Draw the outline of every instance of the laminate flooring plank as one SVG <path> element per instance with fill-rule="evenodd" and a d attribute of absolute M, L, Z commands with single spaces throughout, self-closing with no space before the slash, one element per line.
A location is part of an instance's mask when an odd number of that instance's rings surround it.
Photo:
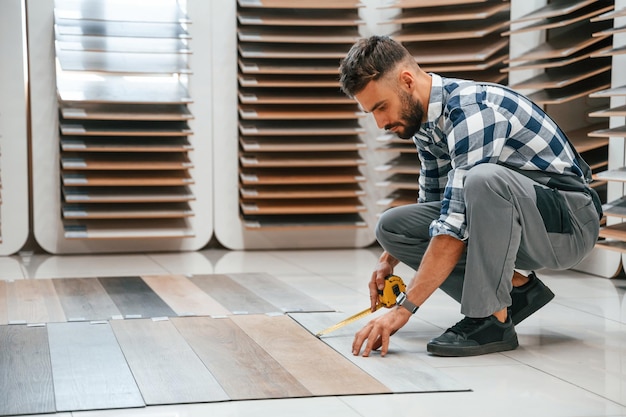
<path fill-rule="evenodd" d="M 30 324 L 37 323 L 60 322 L 66 321 L 66 317 L 51 279 L 24 279 L 12 281 L 6 283 L 7 296 L 8 318 L 8 323 L 26 323 Z"/>
<path fill-rule="evenodd" d="M 138 276 L 127 276 L 125 277 L 116 277 L 98 278 L 101 284 L 107 292 L 122 314 L 127 317 L 140 317 L 149 318 L 153 317 L 176 316 L 176 313 Z"/>
<path fill-rule="evenodd" d="M 236 282 L 227 275 L 219 274 L 213 274 L 209 275 L 195 275 L 189 279 L 196 285 L 219 302 L 233 314 L 256 314 L 282 312 L 280 308 L 272 304 L 242 285 Z"/>
<path fill-rule="evenodd" d="M 8 323 L 8 314 L 7 297 L 7 293 L 6 282 L 0 279 L 0 325 L 4 325 Z"/>
<path fill-rule="evenodd" d="M 110 326 L 107 322 L 95 324 L 82 322 L 78 323 L 53 323 L 47 326 L 56 404 L 57 411 L 71 411 L 139 407 L 145 406 L 141 394 Z"/>
<path fill-rule="evenodd" d="M 420 359 L 416 349 L 407 349 L 395 343 L 393 337 L 390 342 L 390 350 L 382 361 L 372 357 L 368 358 L 352 355 L 352 343 L 356 332 L 363 326 L 365 322 L 354 322 L 328 335 L 323 336 L 321 340 L 338 352 L 351 362 L 385 385 L 395 393 L 421 392 L 460 391 L 468 390 L 467 386 L 461 384 L 440 370 L 433 367 Z M 297 313 L 289 315 L 312 332 L 316 333 L 337 323 L 348 316 L 343 313 Z M 371 356 L 377 356 L 378 352 L 374 352 Z M 399 339 L 396 334 L 395 339 Z"/>
<path fill-rule="evenodd" d="M 315 395 L 347 395 L 373 393 L 390 393 L 390 389 L 362 370 L 307 331 L 288 316 L 248 315 L 250 316 L 232 316 L 231 319 L 247 334 L 300 382 L 305 387 Z"/>
<path fill-rule="evenodd" d="M 273 358 L 229 319 L 198 317 L 186 317 L 184 318 L 174 318 L 172 322 L 232 399 L 237 400 L 298 397 L 307 397 L 313 395 Z"/>
<path fill-rule="evenodd" d="M 9 325 L 0 327 L 0 378 L 0 415 L 38 414 L 43 413 L 52 413 L 56 411 L 54 397 L 50 356 L 46 328 L 35 326 Z"/>
<path fill-rule="evenodd" d="M 98 279 L 92 278 L 61 278 L 52 280 L 61 304 L 66 315 L 69 321 L 101 320 L 108 319 L 121 314 L 121 313 Z"/>
<path fill-rule="evenodd" d="M 265 273 L 239 273 L 235 274 L 227 274 L 231 279 L 263 298 L 272 304 L 279 307 L 283 312 L 321 312 L 334 311 L 331 307 L 311 297 L 305 293 L 269 274 Z"/>
<path fill-rule="evenodd" d="M 160 275 L 156 276 L 142 276 L 143 280 L 180 316 L 187 316 L 192 315 L 199 316 L 226 315 L 231 312 L 221 304 L 214 298 L 201 289 L 188 278 L 182 275 Z"/>
<path fill-rule="evenodd" d="M 147 405 L 224 401 L 230 398 L 169 320 L 157 321 L 141 320 L 112 320 L 111 325 L 142 394 Z"/>

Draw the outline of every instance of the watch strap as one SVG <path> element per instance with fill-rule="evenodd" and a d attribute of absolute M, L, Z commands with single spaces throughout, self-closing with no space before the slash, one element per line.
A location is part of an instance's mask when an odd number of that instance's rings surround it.
<path fill-rule="evenodd" d="M 412 314 L 415 314 L 419 307 L 407 299 L 406 293 L 403 292 L 398 295 L 396 303 L 400 306 L 401 306 L 407 310 Z"/>

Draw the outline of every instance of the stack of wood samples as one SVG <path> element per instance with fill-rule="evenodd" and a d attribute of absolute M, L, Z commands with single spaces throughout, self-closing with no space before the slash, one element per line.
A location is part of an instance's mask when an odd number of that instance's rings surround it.
<path fill-rule="evenodd" d="M 359 135 L 364 132 L 358 121 L 364 114 L 353 101 L 339 90 L 338 75 L 339 61 L 359 37 L 358 1 L 307 1 L 293 2 L 266 0 L 260 2 L 239 0 L 237 13 L 238 61 L 240 211 L 245 227 L 252 230 L 265 230 L 269 228 L 366 227 L 360 213 L 366 210 L 360 198 L 365 195 L 360 185 L 365 179 L 358 167 L 366 163 L 359 152 L 365 146 Z"/>
<path fill-rule="evenodd" d="M 66 239 L 79 239 L 165 237 L 191 237 L 194 233 L 185 220 L 194 214 L 188 203 L 195 198 L 187 186 L 193 182 L 189 152 L 193 150 L 188 138 L 193 134 L 187 122 L 192 116 L 187 106 L 191 101 L 186 86 L 186 77 L 190 72 L 188 57 L 190 53 L 186 26 L 192 23 L 176 2 L 164 2 L 158 7 L 118 1 L 96 2 L 73 0 L 55 0 L 55 46 L 59 67 L 57 75 L 61 156 L 62 213 Z"/>
<path fill-rule="evenodd" d="M 417 62 L 425 71 L 437 73 L 445 77 L 452 77 L 494 82 L 506 83 L 507 74 L 501 71 L 509 54 L 508 38 L 501 35 L 508 28 L 510 16 L 510 3 L 502 0 L 455 0 L 435 1 L 413 0 L 396 0 L 383 7 L 394 13 L 392 18 L 382 22 L 397 27 L 389 36 L 405 45 L 414 56 Z M 417 202 L 419 163 L 413 142 L 399 139 L 394 135 L 383 135 L 378 138 L 380 145 L 378 151 L 388 154 L 391 159 L 377 167 L 377 171 L 386 176 L 376 184 L 385 188 L 386 196 L 376 202 L 381 210 L 397 206 Z"/>
<path fill-rule="evenodd" d="M 601 56 L 601 52 L 611 47 L 611 34 L 605 30 L 613 23 L 609 20 L 598 20 L 597 17 L 613 10 L 613 1 L 581 1 L 567 0 L 550 2 L 545 6 L 512 21 L 512 29 L 505 34 L 510 35 L 533 32 L 542 32 L 545 36 L 545 42 L 509 60 L 510 67 L 506 71 L 536 70 L 536 75 L 517 83 L 513 83 L 512 87 L 521 90 L 530 91 L 529 96 L 534 102 L 544 107 L 564 130 L 574 145 L 595 172 L 606 170 L 608 163 L 608 138 L 589 137 L 589 133 L 604 126 L 588 117 L 589 113 L 605 105 L 607 100 L 590 98 L 590 94 L 609 87 L 611 78 L 611 59 Z M 606 182 L 594 182 L 594 186 L 605 202 L 606 199 Z"/>

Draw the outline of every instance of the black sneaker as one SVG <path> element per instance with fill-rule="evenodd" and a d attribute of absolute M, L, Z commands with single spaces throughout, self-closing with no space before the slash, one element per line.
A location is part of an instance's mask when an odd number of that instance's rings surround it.
<path fill-rule="evenodd" d="M 545 305 L 555 297 L 554 293 L 532 272 L 527 276 L 530 280 L 522 286 L 513 288 L 511 292 L 512 304 L 509 310 L 509 315 L 515 326 Z"/>
<path fill-rule="evenodd" d="M 503 351 L 512 350 L 518 347 L 518 341 L 516 332 L 513 323 L 508 316 L 506 323 L 502 323 L 493 315 L 486 318 L 472 318 L 466 317 L 450 328 L 440 336 L 431 340 L 427 345 L 427 351 L 435 355 L 444 356 L 471 356 Z"/>

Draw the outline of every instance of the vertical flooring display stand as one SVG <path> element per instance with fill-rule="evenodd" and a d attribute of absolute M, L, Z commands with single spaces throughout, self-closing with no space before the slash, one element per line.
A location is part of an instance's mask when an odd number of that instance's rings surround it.
<path fill-rule="evenodd" d="M 189 203 L 193 215 L 185 219 L 185 227 L 170 233 L 145 227 L 134 231 L 132 220 L 125 219 L 122 227 L 106 229 L 104 234 L 68 233 L 68 221 L 64 219 L 61 177 L 60 123 L 55 60 L 54 0 L 27 0 L 32 118 L 32 155 L 33 219 L 34 235 L 38 243 L 48 252 L 59 254 L 198 250 L 206 245 L 213 234 L 212 190 L 212 115 L 211 44 L 207 41 L 211 36 L 210 30 L 211 8 L 213 3 L 202 0 L 190 0 L 186 1 L 187 13 L 192 23 L 188 25 L 191 73 L 187 87 L 191 101 L 188 106 L 195 119 L 189 121 L 189 128 L 193 133 L 189 138 L 192 150 L 188 152 L 191 167 L 188 172 L 192 179 L 188 186 L 194 199 Z M 112 193 L 118 192 L 128 194 L 122 187 L 108 185 Z M 134 156 L 139 164 L 143 155 L 137 152 Z M 152 209 L 147 201 L 147 210 L 157 211 Z M 131 157 L 119 154 L 122 159 Z"/>
<path fill-rule="evenodd" d="M 25 16 L 21 0 L 3 0 L 0 5 L 0 91 L 3 98 L 0 102 L 0 255 L 9 255 L 19 251 L 26 241 L 29 231 L 28 143 L 27 122 L 27 73 L 25 51 L 26 40 L 24 30 Z"/>

